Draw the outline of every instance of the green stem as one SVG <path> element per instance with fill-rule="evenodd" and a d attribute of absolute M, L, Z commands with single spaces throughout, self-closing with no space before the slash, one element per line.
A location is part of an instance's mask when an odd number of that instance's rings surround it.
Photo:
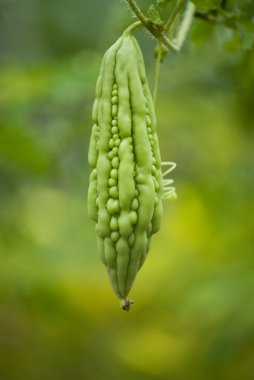
<path fill-rule="evenodd" d="M 195 6 L 192 2 L 188 1 L 187 7 L 182 21 L 178 30 L 176 38 L 173 42 L 165 35 L 170 29 L 182 8 L 187 0 L 179 0 L 174 11 L 168 21 L 163 31 L 158 30 L 153 24 L 149 22 L 134 0 L 127 0 L 130 7 L 140 21 L 134 23 L 128 27 L 124 33 L 129 33 L 142 24 L 158 41 L 159 39 L 157 59 L 155 71 L 155 78 L 153 96 L 153 100 L 155 105 L 157 95 L 161 61 L 162 55 L 162 43 L 169 49 L 175 52 L 180 50 L 185 40 L 193 18 L 195 11 Z"/>
<path fill-rule="evenodd" d="M 145 16 L 134 0 L 127 0 L 129 5 L 134 13 L 135 13 L 138 18 L 142 23 L 145 27 L 147 24 L 147 20 Z"/>
<path fill-rule="evenodd" d="M 165 31 L 161 31 L 157 29 L 154 25 L 149 22 L 134 0 L 127 0 L 130 7 L 140 21 L 146 28 L 156 39 L 161 41 L 166 47 L 174 52 L 178 52 L 181 48 L 186 37 L 191 24 L 191 22 L 195 12 L 195 5 L 189 1 L 187 7 L 183 20 L 178 31 L 176 39 L 172 41 L 165 35 Z M 166 26 L 167 29 L 170 28 L 177 15 L 182 8 L 186 0 L 180 0 L 177 6 L 168 22 Z"/>
<path fill-rule="evenodd" d="M 174 10 L 170 16 L 166 24 L 164 29 L 164 33 L 167 33 L 170 29 L 176 18 L 179 13 L 184 6 L 186 2 L 186 0 L 179 0 Z"/>
<path fill-rule="evenodd" d="M 147 19 L 138 6 L 134 0 L 127 0 L 130 7 L 137 17 L 146 28 L 156 39 L 160 39 L 165 46 L 169 49 L 173 51 L 177 51 L 177 48 L 174 43 L 169 40 L 166 36 L 156 29 L 153 25 L 149 23 Z"/>
<path fill-rule="evenodd" d="M 184 17 L 181 24 L 176 37 L 175 41 L 177 48 L 178 52 L 180 50 L 187 36 L 188 31 L 189 31 L 194 14 L 196 9 L 194 4 L 193 3 L 189 1 L 187 5 L 187 8 L 185 12 Z"/>
<path fill-rule="evenodd" d="M 160 73 L 160 69 L 162 54 L 162 46 L 161 41 L 159 41 L 158 46 L 158 50 L 156 63 L 155 70 L 155 78 L 154 85 L 153 98 L 154 106 L 156 105 L 156 101 L 158 89 L 159 79 Z"/>
<path fill-rule="evenodd" d="M 137 21 L 133 23 L 127 27 L 123 33 L 124 34 L 129 34 L 133 32 L 136 28 L 142 25 L 141 21 Z"/>

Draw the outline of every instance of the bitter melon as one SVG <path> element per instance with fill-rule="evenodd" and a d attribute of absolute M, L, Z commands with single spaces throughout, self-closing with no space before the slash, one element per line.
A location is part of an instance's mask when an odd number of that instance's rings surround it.
<path fill-rule="evenodd" d="M 95 222 L 100 256 L 108 271 L 109 277 L 114 291 L 121 301 L 123 310 L 129 310 L 131 301 L 126 299 L 137 273 L 145 261 L 150 245 L 152 235 L 160 229 L 162 214 L 163 181 L 160 152 L 156 129 L 156 120 L 153 102 L 147 81 L 143 57 L 137 41 L 134 37 L 130 28 L 107 50 L 103 58 L 96 86 L 96 95 L 92 112 L 93 126 L 91 136 L 88 159 L 92 169 L 88 194 L 88 213 L 91 219 Z"/>

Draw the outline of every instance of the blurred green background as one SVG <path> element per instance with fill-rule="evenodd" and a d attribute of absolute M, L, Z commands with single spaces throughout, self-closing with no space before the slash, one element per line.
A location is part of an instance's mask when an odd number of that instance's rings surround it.
<path fill-rule="evenodd" d="M 87 163 L 87 152 L 92 123 L 91 114 L 96 80 L 102 55 L 132 20 L 129 10 L 123 1 L 45 0 L 0 0 L 0 305 L 0 376 L 2 380 L 143 379 L 204 380 L 254 380 L 254 237 L 253 158 L 254 50 L 241 50 L 229 29 L 195 20 L 190 37 L 179 55 L 169 54 L 162 65 L 157 109 L 158 131 L 163 161 L 175 161 L 178 167 L 172 174 L 178 194 L 177 201 L 165 203 L 162 231 L 153 238 L 150 254 L 131 291 L 135 303 L 129 313 L 122 311 L 110 287 L 106 272 L 98 257 L 94 224 L 87 218 L 86 195 L 90 170 Z M 152 88 L 155 62 L 153 55 L 154 43 L 146 33 L 139 31 L 137 37 L 144 53 L 149 81 Z"/>

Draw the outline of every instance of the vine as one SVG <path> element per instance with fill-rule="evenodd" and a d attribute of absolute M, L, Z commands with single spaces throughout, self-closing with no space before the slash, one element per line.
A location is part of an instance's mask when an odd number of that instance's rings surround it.
<path fill-rule="evenodd" d="M 160 66 L 163 58 L 163 55 L 169 50 L 176 52 L 180 51 L 185 40 L 191 25 L 192 20 L 195 12 L 195 6 L 192 2 L 184 0 L 179 0 L 164 27 L 161 26 L 162 22 L 159 18 L 155 12 L 155 14 L 160 22 L 153 22 L 150 18 L 146 17 L 137 4 L 134 0 L 127 0 L 130 7 L 135 15 L 139 20 L 140 24 L 144 26 L 158 41 L 158 43 L 155 51 L 157 60 L 155 70 L 155 77 L 153 95 L 154 105 L 156 102 L 156 98 L 157 94 L 160 70 Z M 169 36 L 175 34 L 171 32 L 175 26 L 175 22 L 179 14 L 186 5 L 186 10 L 183 16 L 183 18 L 177 30 L 175 37 L 172 40 Z"/>
<path fill-rule="evenodd" d="M 158 47 L 157 52 L 157 57 L 155 71 L 155 79 L 154 84 L 153 97 L 154 105 L 156 105 L 156 100 L 158 88 L 159 79 L 160 71 L 160 67 L 162 59 L 162 44 L 160 40 L 157 46 Z"/>
<path fill-rule="evenodd" d="M 146 17 L 138 6 L 135 0 L 127 0 L 130 7 L 136 16 L 140 21 L 145 28 L 158 40 L 164 44 L 168 49 L 174 52 L 178 52 L 181 48 L 184 41 L 186 37 L 191 24 L 191 22 L 195 12 L 195 6 L 192 2 L 184 0 L 178 1 L 175 8 L 169 18 L 166 24 L 163 28 L 150 20 Z M 182 22 L 179 27 L 176 38 L 172 40 L 167 36 L 174 24 L 176 17 L 187 3 L 187 8 L 184 16 Z"/>

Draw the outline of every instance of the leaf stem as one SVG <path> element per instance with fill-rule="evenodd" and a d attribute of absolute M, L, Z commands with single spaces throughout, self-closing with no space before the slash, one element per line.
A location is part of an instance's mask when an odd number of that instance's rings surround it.
<path fill-rule="evenodd" d="M 191 24 L 195 11 L 195 5 L 191 2 L 189 1 L 181 24 L 178 30 L 176 38 L 174 42 L 175 42 L 178 51 L 180 50 L 187 36 L 187 34 L 190 28 Z"/>
<path fill-rule="evenodd" d="M 175 52 L 177 51 L 177 47 L 175 46 L 174 42 L 171 41 L 163 34 L 153 25 L 149 22 L 141 10 L 136 3 L 135 0 L 127 0 L 130 7 L 140 21 L 155 38 L 161 40 L 164 45 L 169 49 Z"/>
<path fill-rule="evenodd" d="M 167 33 L 170 29 L 176 18 L 176 17 L 183 7 L 185 5 L 186 1 L 187 0 L 179 0 L 174 10 L 170 16 L 166 24 L 164 29 L 164 33 Z"/>
<path fill-rule="evenodd" d="M 138 18 L 142 23 L 145 27 L 147 24 L 147 20 L 145 16 L 134 0 L 127 0 L 129 5 L 134 13 L 135 13 Z"/>
<path fill-rule="evenodd" d="M 178 0 L 177 4 L 165 27 L 162 30 L 157 28 L 154 24 L 149 21 L 138 6 L 135 0 L 127 0 L 130 7 L 136 16 L 140 21 L 135 23 L 126 29 L 125 33 L 129 33 L 141 24 L 159 41 L 158 44 L 157 58 L 155 70 L 155 76 L 153 96 L 153 100 L 155 105 L 158 90 L 158 86 L 160 71 L 160 67 L 162 59 L 162 44 L 174 52 L 178 52 L 181 48 L 185 40 L 191 24 L 193 17 L 195 13 L 195 5 L 191 1 L 183 0 Z M 187 6 L 184 15 L 177 32 L 176 38 L 172 41 L 165 35 L 171 28 L 180 12 L 186 3 L 187 1 Z"/>
<path fill-rule="evenodd" d="M 155 78 L 154 83 L 153 100 L 154 106 L 156 105 L 156 101 L 158 89 L 159 79 L 160 73 L 160 69 L 162 57 L 162 45 L 161 41 L 159 41 L 158 46 L 157 57 L 155 69 Z"/>
<path fill-rule="evenodd" d="M 136 28 L 142 25 L 141 21 L 137 21 L 133 23 L 127 27 L 128 28 L 124 30 L 123 34 L 129 34 L 133 32 Z"/>

